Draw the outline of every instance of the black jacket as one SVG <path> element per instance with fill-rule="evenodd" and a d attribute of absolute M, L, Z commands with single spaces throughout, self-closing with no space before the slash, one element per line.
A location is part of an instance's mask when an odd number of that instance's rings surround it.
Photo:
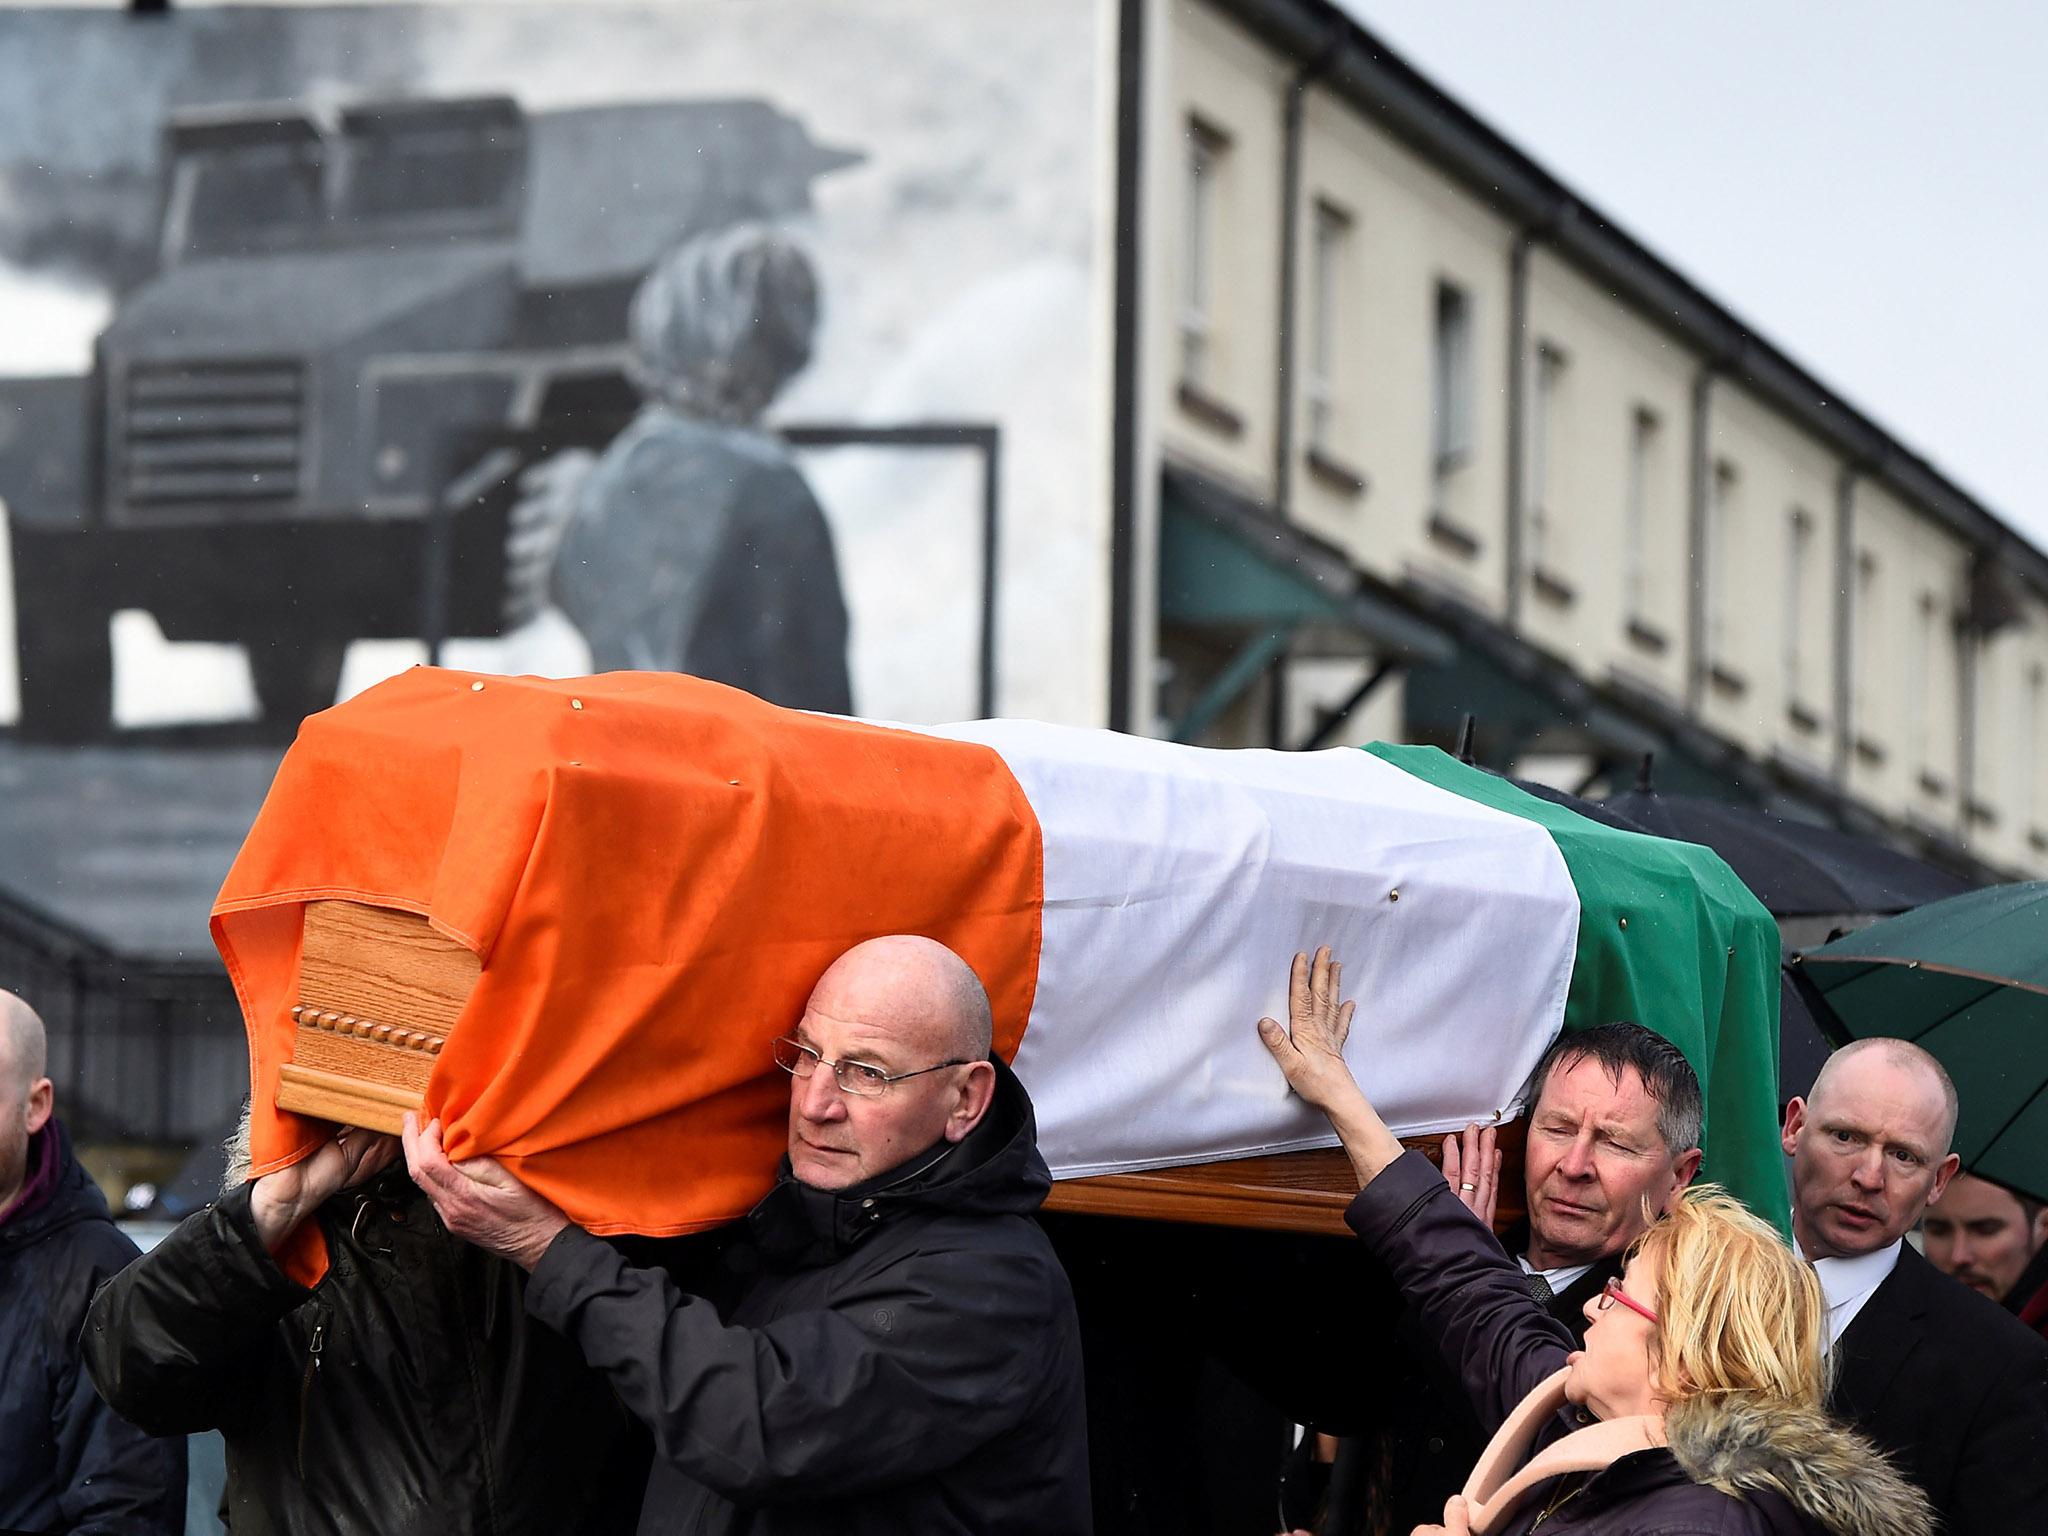
<path fill-rule="evenodd" d="M 1928 1536 L 1928 1508 L 1867 1443 L 1817 1410 L 1702 1397 L 1667 1418 L 1668 1446 L 1633 1452 L 1580 1479 L 1552 1478 L 1494 1525 L 1490 1536 L 1524 1536 L 1539 1525 L 1550 1536 Z M 1356 1196 L 1345 1219 L 1391 1269 L 1423 1328 L 1458 1373 L 1483 1431 L 1490 1436 L 1522 1400 L 1565 1365 L 1576 1339 L 1530 1298 L 1520 1271 L 1421 1154 L 1406 1153 Z M 1536 1437 L 1537 1450 L 1592 1422 L 1583 1409 L 1565 1408 Z"/>
<path fill-rule="evenodd" d="M 226 1523 L 233 1533 L 361 1533 L 365 1536 L 550 1536 L 630 1531 L 645 1470 L 645 1441 L 605 1385 L 561 1340 L 526 1318 L 523 1272 L 451 1237 L 401 1168 L 333 1198 L 317 1213 L 329 1245 L 330 1269 L 311 1291 L 286 1278 L 256 1238 L 247 1184 L 186 1219 L 161 1245 L 101 1289 L 91 1308 L 84 1342 L 87 1364 L 103 1395 L 131 1420 L 164 1434 L 221 1429 L 227 1445 Z"/>
<path fill-rule="evenodd" d="M 1357 1419 L 1349 1421 L 1334 1464 L 1325 1471 L 1312 1462 L 1313 1436 L 1306 1434 L 1287 1468 L 1282 1510 L 1287 1519 L 1306 1526 L 1324 1504 L 1322 1531 L 1331 1536 L 1382 1528 L 1400 1533 L 1441 1522 L 1447 1498 L 1460 1491 L 1487 1441 L 1459 1378 L 1409 1312 L 1396 1325 L 1401 1348 L 1395 1373 L 1373 1391 L 1358 1393 Z M 1583 1309 L 1624 1266 L 1621 1251 L 1594 1262 L 1587 1271 L 1542 1305 L 1581 1344 L 1588 1324 Z M 1505 1239 L 1505 1251 L 1525 1250 L 1529 1234 L 1525 1226 Z"/>
<path fill-rule="evenodd" d="M 100 1282 L 136 1257 L 137 1247 L 112 1223 L 105 1201 L 74 1157 L 62 1128 L 53 1118 L 31 1144 L 32 1178 L 40 1193 L 0 1228 L 0 1530 L 77 1532 L 82 1536 L 153 1536 L 182 1531 L 185 1514 L 186 1450 L 183 1440 L 157 1440 L 123 1421 L 100 1400 L 80 1362 L 77 1343 L 88 1300 Z"/>
<path fill-rule="evenodd" d="M 1487 1442 L 1460 1381 L 1410 1315 L 1403 1315 L 1400 1328 L 1405 1370 L 1386 1392 L 1367 1395 L 1377 1417 L 1372 1429 L 1342 1445 L 1332 1480 L 1336 1488 L 1350 1487 L 1362 1513 L 1378 1513 L 1387 1530 L 1406 1532 L 1418 1526 L 1433 1526 L 1444 1518 L 1444 1501 L 1461 1488 Z M 1609 1253 L 1544 1303 L 1544 1310 L 1565 1327 L 1577 1344 L 1585 1342 L 1585 1305 L 1622 1271 L 1621 1253 Z M 1526 1247 L 1528 1234 L 1510 1236 L 1506 1248 Z"/>
<path fill-rule="evenodd" d="M 1071 1289 L 1032 1213 L 1051 1187 L 1025 1092 L 999 1064 L 997 1098 L 970 1136 L 864 1185 L 830 1194 L 783 1177 L 748 1219 L 751 1255 L 761 1266 L 728 1318 L 657 1270 L 632 1268 L 604 1243 L 573 1227 L 556 1239 L 535 1271 L 527 1300 L 532 1313 L 570 1337 L 653 1432 L 656 1456 L 639 1527 L 643 1533 L 836 1533 L 1073 1536 L 1091 1529 L 1082 1364 Z"/>
<path fill-rule="evenodd" d="M 1940 1272 L 1909 1245 L 1835 1345 L 1835 1408 L 1885 1449 L 1932 1500 L 1949 1536 L 1978 1536 L 2048 1529 L 2048 1344 L 2004 1309 Z"/>

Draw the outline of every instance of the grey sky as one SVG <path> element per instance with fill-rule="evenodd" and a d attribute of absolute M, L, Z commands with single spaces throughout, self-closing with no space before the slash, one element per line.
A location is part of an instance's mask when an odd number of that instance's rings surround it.
<path fill-rule="evenodd" d="M 1724 0 L 1692 5 L 1594 0 L 1483 4 L 1470 0 L 1340 0 L 1390 47 L 1730 309 L 2042 546 L 2048 539 L 2048 164 L 2048 99 L 2039 88 L 2039 61 L 2048 54 L 2048 6 L 2008 0 L 1951 5 Z"/>

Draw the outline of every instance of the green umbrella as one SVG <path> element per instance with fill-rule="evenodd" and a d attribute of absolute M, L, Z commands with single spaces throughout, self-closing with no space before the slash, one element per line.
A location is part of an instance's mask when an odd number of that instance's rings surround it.
<path fill-rule="evenodd" d="M 2041 1198 L 2048 1197 L 2048 881 L 1996 886 L 1944 900 L 1886 920 L 1796 957 L 1806 980 L 1831 1012 L 1840 1038 L 1890 1037 L 1915 1041 L 1937 1058 L 1953 1078 L 1962 1104 L 1955 1147 L 1969 1171 Z"/>

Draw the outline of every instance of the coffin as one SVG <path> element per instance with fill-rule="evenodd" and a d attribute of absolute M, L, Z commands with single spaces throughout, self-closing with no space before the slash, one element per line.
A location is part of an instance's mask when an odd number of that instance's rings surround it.
<path fill-rule="evenodd" d="M 699 680 L 631 673 L 562 681 L 482 677 L 418 667 L 304 723 L 215 906 L 212 927 L 248 1023 L 255 1102 L 251 1165 L 258 1174 L 308 1156 L 338 1120 L 390 1131 L 411 1108 L 440 1118 L 450 1156 L 493 1155 L 590 1231 L 667 1236 L 734 1220 L 765 1193 L 784 1145 L 788 1084 L 770 1056 L 830 961 L 866 937 L 921 932 L 949 945 L 983 978 L 995 1016 L 994 1047 L 1030 1091 L 1058 1210 L 1336 1232 L 1353 1186 L 1324 1119 L 1287 1091 L 1251 1024 L 1286 1011 L 1286 957 L 1325 941 L 1345 960 L 1344 990 L 1363 1002 L 1347 1057 L 1395 1133 L 1433 1150 L 1446 1130 L 1514 1120 L 1531 1067 L 1562 1026 L 1580 933 L 1580 901 L 1556 844 L 1543 828 L 1366 752 L 1215 752 L 1089 730 L 1001 720 L 919 730 L 786 711 Z M 1668 952 L 1713 953 L 1680 932 Z"/>
<path fill-rule="evenodd" d="M 422 1111 L 430 1072 L 478 979 L 480 967 L 472 952 L 441 935 L 416 914 L 351 901 L 325 900 L 306 905 L 299 1000 L 293 1004 L 293 1059 L 281 1068 L 278 1108 L 395 1134 L 406 1111 Z M 1357 1187 L 1349 1162 L 1339 1149 L 1312 1149 L 1292 1153 L 1061 1180 L 1047 1201 L 1048 1210 L 1219 1226 L 1343 1235 L 1342 1215 Z M 1502 1202 L 1496 1224 L 1504 1232 L 1521 1218 L 1523 1122 L 1503 1126 Z M 1440 1163 L 1440 1136 L 1404 1139 Z"/>

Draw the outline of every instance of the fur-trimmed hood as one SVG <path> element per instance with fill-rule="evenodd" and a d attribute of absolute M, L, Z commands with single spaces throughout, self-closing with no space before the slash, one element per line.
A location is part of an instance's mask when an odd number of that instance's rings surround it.
<path fill-rule="evenodd" d="M 1665 1434 L 1672 1456 L 1693 1481 L 1739 1497 L 1769 1491 L 1784 1497 L 1802 1516 L 1838 1536 L 1928 1536 L 1937 1528 L 1933 1511 L 1921 1490 L 1902 1476 L 1872 1443 L 1819 1410 L 1800 1410 L 1743 1399 L 1696 1398 L 1666 1414 Z"/>

